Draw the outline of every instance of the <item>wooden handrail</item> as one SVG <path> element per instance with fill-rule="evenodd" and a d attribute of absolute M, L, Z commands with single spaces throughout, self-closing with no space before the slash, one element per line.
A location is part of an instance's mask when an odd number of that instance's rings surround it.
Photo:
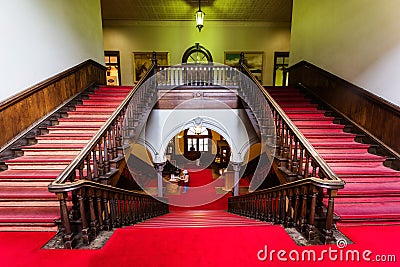
<path fill-rule="evenodd" d="M 61 224 L 62 236 L 65 248 L 72 249 L 75 243 L 80 242 L 87 244 L 97 236 L 99 232 L 132 224 L 154 217 L 168 213 L 168 207 L 167 200 L 163 198 L 155 198 L 144 193 L 117 188 L 109 185 L 104 185 L 96 182 L 85 180 L 80 180 L 72 183 L 58 184 L 50 184 L 49 189 L 56 194 L 60 204 Z M 67 204 L 72 199 L 73 205 L 70 210 Z M 73 226 L 79 223 L 79 227 Z"/>
<path fill-rule="evenodd" d="M 153 217 L 168 213 L 167 199 L 155 198 L 147 194 L 118 188 L 111 185 L 110 177 L 118 170 L 111 167 L 112 163 L 123 159 L 124 117 L 126 112 L 136 112 L 142 116 L 144 121 L 149 111 L 139 110 L 138 106 L 144 103 L 148 104 L 149 98 L 147 94 L 145 81 L 153 75 L 156 64 L 156 60 L 151 67 L 113 113 L 76 157 L 48 187 L 49 191 L 55 193 L 60 203 L 60 229 L 62 233 L 65 248 L 73 248 L 75 243 L 79 238 L 84 244 L 89 244 L 91 240 L 95 238 L 100 231 L 129 225 Z M 135 125 L 136 134 L 140 133 L 141 125 Z"/>
<path fill-rule="evenodd" d="M 289 118 L 267 91 L 244 64 L 241 59 L 241 71 L 245 74 L 256 84 L 272 111 L 274 119 L 278 150 L 275 156 L 280 171 L 284 172 L 287 178 L 281 185 L 239 196 L 229 198 L 228 211 L 249 217 L 281 224 L 288 227 L 297 227 L 309 240 L 316 238 L 316 228 L 320 228 L 322 242 L 329 243 L 334 240 L 332 229 L 334 224 L 334 200 L 339 189 L 344 188 L 345 182 L 339 178 Z M 322 203 L 325 197 L 327 206 Z M 251 95 L 247 98 L 252 99 Z"/>
<path fill-rule="evenodd" d="M 317 236 L 316 228 L 320 228 L 321 235 L 320 236 L 321 241 L 327 244 L 334 241 L 333 231 L 334 217 L 334 199 L 339 189 L 343 188 L 344 184 L 336 180 L 322 180 L 318 178 L 312 177 L 265 189 L 239 196 L 231 197 L 228 200 L 228 210 L 229 212 L 256 219 L 281 224 L 286 227 L 296 227 L 310 240 L 314 240 Z M 327 197 L 327 207 L 325 207 L 322 200 Z"/>
<path fill-rule="evenodd" d="M 103 142 L 108 129 L 114 124 L 115 124 L 117 120 L 122 118 L 127 107 L 130 101 L 138 89 L 153 73 L 155 66 L 154 63 L 149 69 L 146 75 L 143 76 L 136 85 L 122 102 L 117 109 L 113 112 L 109 118 L 101 127 L 98 131 L 82 150 L 79 153 L 75 158 L 51 184 L 60 184 L 64 183 L 68 180 L 71 180 L 71 176 L 75 175 L 75 170 L 79 169 L 79 167 L 95 148 L 98 145 Z"/>
<path fill-rule="evenodd" d="M 302 145 L 307 151 L 318 166 L 325 175 L 328 180 L 337 180 L 344 184 L 344 181 L 342 181 L 322 158 L 300 131 L 288 117 L 285 113 L 272 97 L 271 97 L 267 91 L 249 70 L 246 65 L 242 64 L 241 66 L 245 74 L 256 84 L 267 100 L 271 108 L 276 111 L 287 126 L 294 134 L 298 139 Z"/>

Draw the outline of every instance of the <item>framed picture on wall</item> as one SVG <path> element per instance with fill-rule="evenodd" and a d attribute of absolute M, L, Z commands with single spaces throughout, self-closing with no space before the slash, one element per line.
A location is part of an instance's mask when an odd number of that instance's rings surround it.
<path fill-rule="evenodd" d="M 147 71 L 150 67 L 152 63 L 152 53 L 154 52 L 133 52 L 133 68 L 134 82 L 138 82 L 140 79 Z M 169 52 L 156 52 L 157 64 L 160 66 L 168 66 L 169 64 Z"/>
<path fill-rule="evenodd" d="M 245 51 L 244 54 L 244 62 L 245 64 L 260 82 L 262 85 L 263 83 L 263 64 L 264 52 L 260 51 Z M 227 65 L 234 67 L 238 67 L 239 66 L 240 54 L 242 52 L 225 52 L 224 55 L 224 64 Z"/>

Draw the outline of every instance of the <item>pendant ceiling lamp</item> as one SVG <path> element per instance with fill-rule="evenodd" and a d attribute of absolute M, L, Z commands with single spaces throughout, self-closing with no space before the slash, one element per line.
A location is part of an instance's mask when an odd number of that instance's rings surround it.
<path fill-rule="evenodd" d="M 204 17 L 205 13 L 201 10 L 200 1 L 200 0 L 199 1 L 199 8 L 197 12 L 195 13 L 196 21 L 196 26 L 198 29 L 200 33 L 203 27 Z"/>

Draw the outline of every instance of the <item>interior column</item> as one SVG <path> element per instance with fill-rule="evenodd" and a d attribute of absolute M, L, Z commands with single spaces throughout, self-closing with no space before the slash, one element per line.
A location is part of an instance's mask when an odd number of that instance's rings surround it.
<path fill-rule="evenodd" d="M 233 162 L 231 163 L 233 168 L 234 174 L 234 181 L 233 194 L 234 196 L 238 196 L 239 194 L 239 185 L 240 175 L 239 170 L 240 172 L 241 163 Z"/>
<path fill-rule="evenodd" d="M 163 197 L 163 179 L 162 172 L 165 165 L 165 162 L 161 163 L 154 163 L 154 166 L 157 172 L 157 183 L 158 193 L 158 197 Z"/>

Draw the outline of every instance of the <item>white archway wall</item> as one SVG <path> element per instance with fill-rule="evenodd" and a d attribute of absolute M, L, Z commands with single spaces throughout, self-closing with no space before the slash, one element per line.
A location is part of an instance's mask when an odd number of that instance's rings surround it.
<path fill-rule="evenodd" d="M 172 138 L 186 128 L 193 126 L 190 122 L 195 118 L 200 117 L 203 121 L 203 126 L 221 134 L 227 141 L 231 147 L 232 151 L 231 162 L 243 162 L 247 151 L 253 144 L 259 142 L 258 138 L 250 122 L 244 109 L 231 109 L 227 110 L 223 109 L 187 110 L 178 110 L 154 109 L 151 113 L 147 122 L 145 130 L 141 133 L 140 137 L 141 143 L 147 142 L 148 151 L 151 151 L 150 147 L 154 148 L 152 152 L 153 162 L 165 162 L 164 150 L 167 144 Z M 156 150 L 160 154 L 154 154 Z"/>

